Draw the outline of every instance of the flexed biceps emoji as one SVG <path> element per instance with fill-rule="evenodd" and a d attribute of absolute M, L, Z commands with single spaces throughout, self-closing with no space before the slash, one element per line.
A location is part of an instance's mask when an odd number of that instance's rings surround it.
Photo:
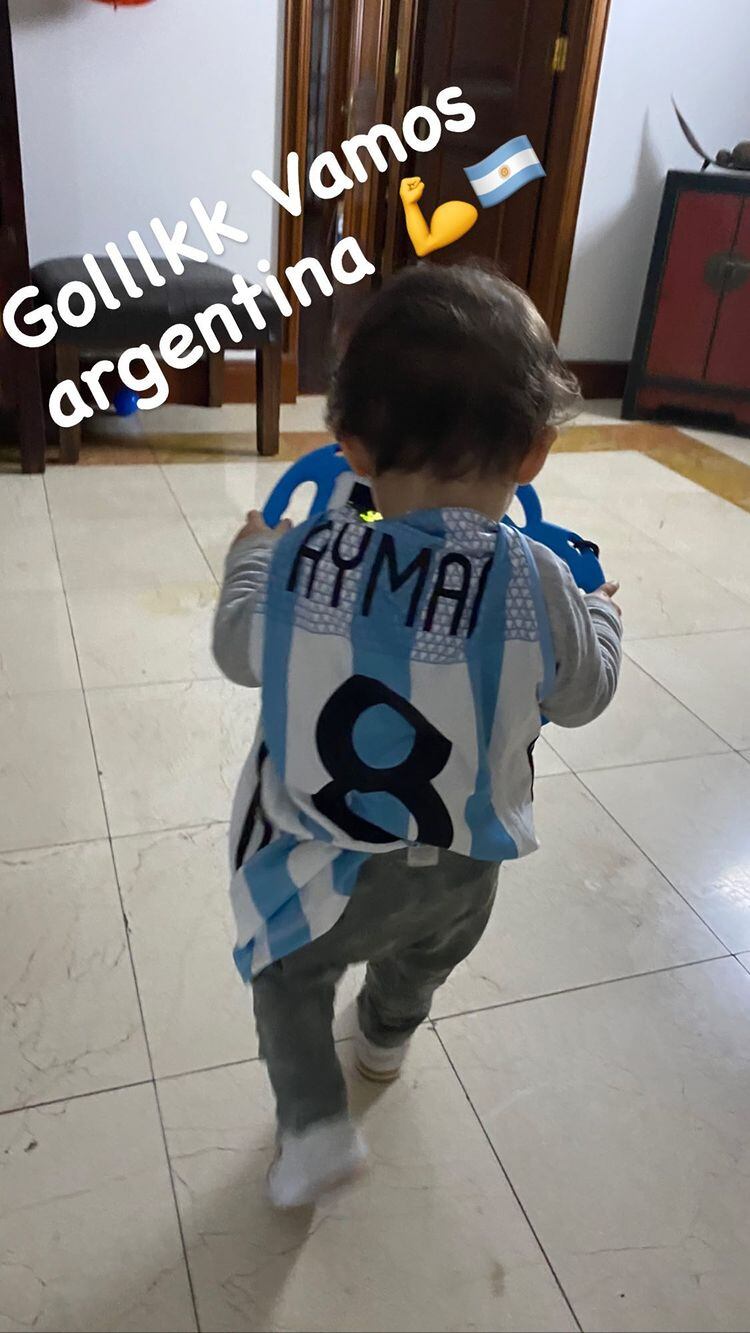
<path fill-rule="evenodd" d="M 406 177 L 401 182 L 399 192 L 403 206 L 408 234 L 417 256 L 423 257 L 458 240 L 468 232 L 477 220 L 478 210 L 472 205 L 463 201 L 450 201 L 438 206 L 433 213 L 429 226 L 418 204 L 424 192 L 424 184 L 421 177 Z"/>

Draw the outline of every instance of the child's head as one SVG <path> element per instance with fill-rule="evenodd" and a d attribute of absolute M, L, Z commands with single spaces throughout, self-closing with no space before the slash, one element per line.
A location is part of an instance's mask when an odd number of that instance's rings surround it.
<path fill-rule="evenodd" d="M 421 264 L 405 269 L 376 295 L 354 329 L 332 379 L 328 402 L 328 423 L 340 440 L 366 456 L 369 474 L 377 477 L 389 472 L 428 473 L 440 482 L 474 475 L 514 482 L 531 480 L 541 466 L 555 437 L 555 426 L 575 414 L 580 400 L 577 382 L 563 366 L 548 329 L 531 300 L 509 280 L 478 266 Z"/>

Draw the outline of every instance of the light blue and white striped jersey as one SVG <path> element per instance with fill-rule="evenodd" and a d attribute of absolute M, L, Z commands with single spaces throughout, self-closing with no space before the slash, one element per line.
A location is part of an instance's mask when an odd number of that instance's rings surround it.
<path fill-rule="evenodd" d="M 532 749 L 541 729 L 540 702 L 554 685 L 555 665 L 549 623 L 534 558 L 522 533 L 468 509 L 421 510 L 395 520 L 367 523 L 349 506 L 309 520 L 279 541 L 271 555 L 267 587 L 254 612 L 249 643 L 254 674 L 262 683 L 261 718 L 256 742 L 243 771 L 235 800 L 231 830 L 232 898 L 239 933 L 234 957 L 244 979 L 329 930 L 343 911 L 365 857 L 409 844 L 427 844 L 496 863 L 527 854 L 536 847 L 532 813 L 533 779 Z"/>

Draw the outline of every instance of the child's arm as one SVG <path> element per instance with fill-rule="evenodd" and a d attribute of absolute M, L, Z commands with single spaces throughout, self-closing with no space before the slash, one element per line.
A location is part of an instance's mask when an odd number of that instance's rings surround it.
<path fill-rule="evenodd" d="M 214 619 L 213 632 L 213 655 L 223 674 L 238 685 L 256 687 L 260 685 L 260 653 L 254 650 L 254 618 L 266 592 L 270 562 L 275 542 L 292 526 L 285 522 L 272 531 L 263 522 L 259 514 L 252 512 L 231 546 L 226 558 L 224 579 Z"/>
<path fill-rule="evenodd" d="M 621 663 L 622 620 L 618 609 L 609 596 L 596 593 L 584 596 L 577 587 L 567 567 L 550 551 L 534 543 L 534 551 L 550 622 L 557 668 L 554 688 L 540 706 L 545 717 L 561 726 L 570 727 L 582 726 L 598 717 L 610 703 L 616 691 Z"/>

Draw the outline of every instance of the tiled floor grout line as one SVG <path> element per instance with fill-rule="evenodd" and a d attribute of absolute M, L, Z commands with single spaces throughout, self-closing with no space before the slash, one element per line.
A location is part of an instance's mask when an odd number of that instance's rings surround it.
<path fill-rule="evenodd" d="M 628 761 L 615 764 L 596 766 L 589 765 L 580 769 L 572 769 L 568 763 L 568 772 L 576 776 L 614 772 L 634 768 L 648 767 L 668 763 L 676 763 L 700 759 L 718 758 L 732 752 L 738 753 L 728 742 L 722 741 L 725 748 L 721 750 L 703 751 L 690 754 L 649 759 Z M 542 731 L 543 737 L 555 754 L 563 763 L 567 763 L 563 756 L 554 748 L 552 741 L 547 740 Z M 542 781 L 547 777 L 565 776 L 565 774 L 550 773 L 538 775 L 538 781 Z"/>
<path fill-rule="evenodd" d="M 541 784 L 551 780 L 572 776 L 580 779 L 590 795 L 595 795 L 584 781 L 585 776 L 628 769 L 709 759 L 734 754 L 750 764 L 750 747 L 738 748 L 725 741 L 724 751 L 699 752 L 695 754 L 646 760 L 639 760 L 593 768 L 573 769 L 554 748 L 551 741 L 546 742 L 565 766 L 564 772 L 538 774 L 536 781 Z M 173 833 L 192 832 L 219 826 L 228 826 L 229 820 L 212 819 L 203 823 L 190 823 L 132 830 L 122 833 L 116 832 L 109 835 L 114 841 L 147 836 L 159 837 Z M 4 857 L 14 857 L 66 847 L 71 847 L 105 841 L 107 834 L 92 837 L 15 847 L 0 848 L 0 864 Z M 601 801 L 594 797 L 605 812 L 630 839 L 642 854 L 647 855 Z M 196 681 L 148 682 L 145 687 L 156 687 L 161 684 L 192 684 Z M 659 874 L 669 882 L 668 877 L 655 861 L 647 857 Z M 96 689 L 117 689 L 130 687 L 111 686 Z M 66 693 L 78 693 L 81 691 L 70 689 Z M 83 695 L 93 692 L 83 689 Z M 58 693 L 54 691 L 41 693 Z"/>
<path fill-rule="evenodd" d="M 512 999 L 499 1001 L 432 1017 L 431 1021 L 436 1027 L 443 1022 L 487 1012 L 513 1007 L 546 999 L 559 997 L 659 975 L 730 958 L 740 961 L 739 955 L 727 949 L 721 953 L 655 968 L 624 975 L 603 978 L 599 980 L 561 988 L 551 991 L 522 996 Z"/>
<path fill-rule="evenodd" d="M 146 688 L 156 688 L 166 685 L 191 685 L 201 683 L 221 682 L 225 679 L 217 669 L 216 674 L 174 678 L 99 685 L 84 687 L 87 694 L 95 694 L 102 691 L 127 690 L 134 690 Z"/>
<path fill-rule="evenodd" d="M 146 837 L 155 838 L 174 833 L 197 833 L 208 829 L 223 828 L 228 830 L 230 823 L 229 819 L 213 819 L 204 823 L 191 822 L 168 827 L 137 830 L 124 833 L 112 833 L 112 840 L 118 842 L 129 839 Z"/>
<path fill-rule="evenodd" d="M 689 754 L 649 759 L 640 759 L 599 766 L 589 765 L 576 769 L 568 763 L 542 731 L 541 736 L 560 761 L 566 765 L 565 773 L 538 773 L 536 781 L 542 782 L 550 778 L 560 777 L 572 774 L 580 777 L 629 769 L 715 758 L 720 758 L 729 754 L 735 754 L 747 759 L 749 746 L 737 747 L 716 733 L 714 733 L 724 746 L 723 750 L 701 751 Z M 698 715 L 694 714 L 697 720 L 712 730 Z"/>
<path fill-rule="evenodd" d="M 146 1087 L 153 1087 L 154 1079 L 150 1077 L 124 1083 L 109 1085 L 99 1088 L 95 1088 L 82 1092 L 65 1094 L 57 1097 L 34 1101 L 25 1102 L 21 1105 L 7 1107 L 0 1110 L 0 1118 L 21 1113 L 39 1110 L 58 1105 L 63 1105 L 70 1102 L 103 1096 L 135 1088 Z"/>
<path fill-rule="evenodd" d="M 696 908 L 664 871 L 635 838 L 606 806 L 586 782 L 582 774 L 575 774 L 576 778 L 604 812 L 614 823 L 672 889 L 716 940 L 725 952 L 730 952 L 724 941 L 701 915 Z M 661 762 L 681 762 L 678 760 Z"/>
<path fill-rule="evenodd" d="M 724 744 L 734 748 L 732 744 L 713 727 L 696 713 L 693 708 L 682 700 L 666 685 L 651 673 L 648 669 L 632 658 L 628 657 L 629 661 L 649 679 L 662 689 L 679 705 L 686 710 L 689 714 L 710 731 Z M 623 651 L 627 656 L 627 645 L 623 644 Z"/>
<path fill-rule="evenodd" d="M 132 976 L 150 1074 L 150 1084 L 153 1089 L 176 1220 L 196 1329 L 200 1333 L 200 1324 L 195 1290 L 188 1256 L 187 1247 L 164 1123 L 159 1092 L 134 958 L 128 920 L 125 908 L 105 798 L 102 776 L 88 701 L 84 687 L 79 653 L 59 552 L 47 488 L 45 480 L 44 489 L 52 532 L 52 538 L 60 575 L 79 676 L 84 707 L 90 736 L 104 816 L 106 832 Z"/>
<path fill-rule="evenodd" d="M 483 1135 L 520 1210 L 561 1295 L 567 1306 L 579 1333 L 583 1333 L 582 1325 L 536 1229 L 489 1134 L 453 1061 L 443 1041 L 439 1031 L 435 1028 L 437 1039 L 473 1113 Z"/>
<path fill-rule="evenodd" d="M 225 679 L 217 669 L 216 673 L 118 682 L 83 686 L 85 693 L 92 694 L 107 691 L 155 688 L 165 685 L 188 685 L 221 681 Z M 689 713 L 703 726 L 710 731 L 728 748 L 742 754 L 742 747 L 734 744 L 718 732 L 686 703 L 677 696 L 660 680 L 639 664 L 635 659 L 629 658 L 630 662 Z M 62 695 L 78 694 L 81 688 L 80 684 L 60 688 L 20 691 L 0 696 L 0 700 L 11 699 L 24 699 Z M 603 765 L 603 769 L 626 767 L 669 761 L 670 757 L 652 759 L 640 759 L 612 765 Z M 560 759 L 566 762 L 553 743 L 543 732 L 544 738 Z M 697 752 L 696 754 L 677 756 L 673 758 L 701 758 L 708 752 Z M 589 766 L 584 771 L 600 771 Z"/>
<path fill-rule="evenodd" d="M 197 683 L 207 683 L 224 679 L 218 669 L 215 673 L 195 676 L 151 679 L 93 685 L 83 685 L 84 692 L 90 694 L 108 690 L 132 690 L 165 685 L 189 685 Z M 63 695 L 75 695 L 81 692 L 81 683 L 75 686 L 18 692 L 6 695 L 0 695 L 0 700 L 9 699 L 25 699 Z M 165 587 L 169 585 L 159 585 Z"/>
<path fill-rule="evenodd" d="M 645 760 L 635 760 L 617 764 L 598 767 L 588 767 L 577 770 L 569 769 L 572 773 L 593 774 L 603 772 L 610 772 L 622 769 L 651 766 L 659 764 L 684 762 L 699 759 L 719 758 L 723 755 L 732 753 L 745 757 L 748 746 L 736 746 L 718 734 L 714 733 L 722 742 L 724 749 L 720 750 L 703 751 L 692 754 L 681 755 Z M 697 720 L 710 730 L 713 730 L 698 715 L 694 714 Z M 557 754 L 563 763 L 562 755 Z M 548 776 L 557 776 L 552 773 Z M 553 749 L 552 743 L 548 742 Z"/>
<path fill-rule="evenodd" d="M 204 1074 L 218 1072 L 222 1070 L 236 1068 L 246 1065 L 259 1063 L 261 1059 L 260 1054 L 253 1056 L 245 1056 L 215 1064 L 158 1075 L 157 1082 L 162 1083 L 190 1077 L 195 1074 Z M 347 1038 L 342 1038 L 337 1041 L 347 1040 Z"/>
<path fill-rule="evenodd" d="M 101 834 L 93 837 L 76 839 L 69 841 L 57 841 L 53 843 L 38 844 L 13 848 L 6 848 L 0 849 L 0 863 L 4 863 L 4 858 L 18 858 L 27 854 L 31 856 L 36 853 L 55 850 L 61 848 L 69 848 L 81 845 L 87 845 L 106 841 L 106 834 Z"/>
<path fill-rule="evenodd" d="M 556 757 L 566 764 L 564 772 L 537 774 L 537 784 L 559 778 L 572 776 L 583 780 L 586 776 L 626 769 L 715 758 L 732 753 L 750 763 L 750 747 L 740 748 L 732 746 L 727 742 L 725 751 L 704 752 L 690 755 L 648 760 L 642 760 L 596 768 L 573 769 L 555 750 Z M 146 836 L 158 837 L 172 833 L 189 832 L 220 826 L 228 826 L 229 820 L 213 819 L 202 823 L 191 822 L 174 825 L 146 828 L 110 833 L 111 838 L 116 841 Z M 14 857 L 61 848 L 90 844 L 108 840 L 106 833 L 90 837 L 13 847 L 0 847 L 0 862 L 6 857 Z M 662 876 L 668 878 L 655 861 L 650 861 Z M 192 681 L 164 682 L 165 683 L 190 685 Z M 598 801 L 609 817 L 614 818 L 609 810 Z M 67 693 L 82 693 L 86 695 L 88 691 L 71 690 Z M 122 687 L 99 687 L 116 689 Z M 586 785 L 586 790 L 593 794 Z M 550 748 L 555 749 L 549 741 Z"/>
<path fill-rule="evenodd" d="M 624 650 L 627 651 L 628 642 L 635 643 L 644 643 L 654 641 L 668 640 L 674 638 L 699 637 L 713 635 L 747 634 L 750 627 L 735 627 L 728 628 L 700 629 L 661 634 L 636 635 L 624 640 Z"/>
<path fill-rule="evenodd" d="M 220 582 L 213 570 L 206 554 L 198 539 L 191 522 L 177 494 L 170 483 L 164 464 L 158 463 L 157 465 L 164 480 L 194 541 L 207 568 L 214 585 L 218 588 Z"/>
<path fill-rule="evenodd" d="M 632 529 L 637 536 L 644 538 L 672 556 L 681 560 L 687 570 L 698 574 L 726 592 L 741 604 L 750 605 L 750 598 L 730 588 L 714 576 L 693 563 L 681 552 L 677 552 L 660 539 L 653 531 L 641 526 L 631 517 L 626 518 L 610 507 L 598 497 L 587 494 L 583 494 L 578 497 L 587 503 L 600 508 L 605 518 L 609 518 Z M 564 505 L 566 497 L 557 497 L 553 503 Z M 707 496 L 715 494 L 703 486 L 702 489 Z M 606 565 L 606 550 L 602 548 L 602 560 Z M 639 638 L 658 637 L 679 637 L 677 636 L 650 636 L 640 635 Z M 592 453 L 611 452 L 591 450 Z M 659 461 L 660 466 L 667 466 Z M 549 507 L 549 500 L 544 503 Z M 724 501 L 731 505 L 732 501 Z M 616 455 L 618 451 L 611 451 Z"/>
<path fill-rule="evenodd" d="M 639 972 L 606 978 L 548 992 L 537 993 L 430 1017 L 424 1024 L 435 1032 L 442 1023 L 552 998 L 560 998 L 567 995 L 661 975 L 731 958 L 748 971 L 742 959 L 750 950 L 731 951 Z M 154 1073 L 153 1077 L 95 1088 L 82 1092 L 65 1094 L 58 1097 L 29 1102 L 0 1109 L 0 1118 L 69 1102 L 99 1097 L 139 1087 L 150 1087 L 164 1083 L 259 1063 L 261 1059 L 259 1054 L 161 1074 Z M 336 1047 L 355 1040 L 351 1034 L 335 1038 Z"/>
<path fill-rule="evenodd" d="M 112 842 L 132 838 L 149 837 L 158 838 L 164 835 L 186 832 L 188 833 L 216 827 L 229 827 L 229 820 L 213 820 L 200 824 L 192 823 L 153 829 L 145 829 L 120 833 L 109 833 Z M 0 863 L 7 857 L 17 858 L 27 854 L 31 855 L 60 848 L 67 848 L 107 841 L 108 835 L 103 833 L 95 837 L 78 839 L 68 842 L 58 842 L 13 848 L 0 849 Z"/>

